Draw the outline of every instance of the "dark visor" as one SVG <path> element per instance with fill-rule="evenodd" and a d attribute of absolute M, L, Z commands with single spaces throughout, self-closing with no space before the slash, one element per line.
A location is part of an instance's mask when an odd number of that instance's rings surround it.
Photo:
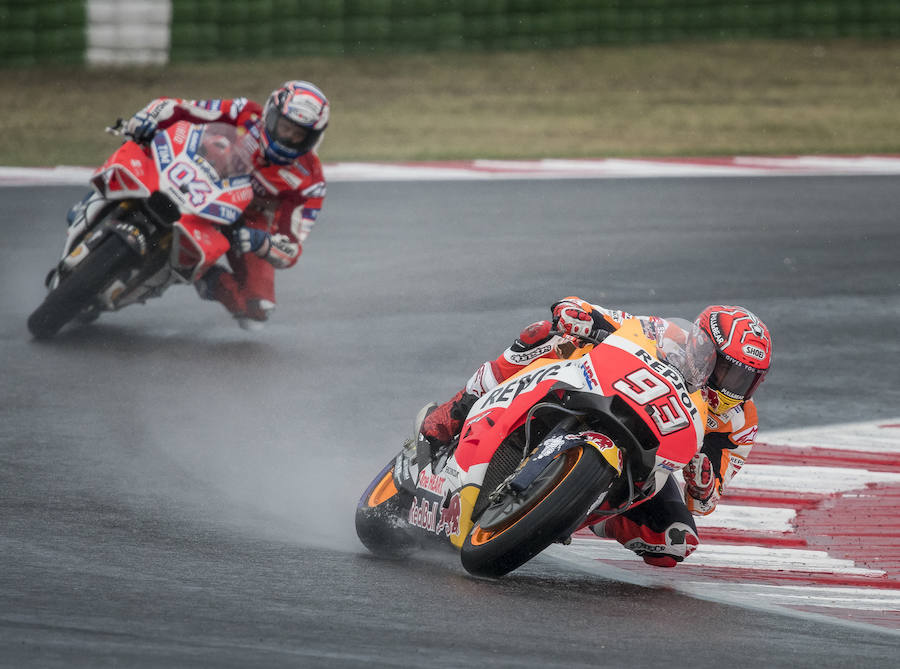
<path fill-rule="evenodd" d="M 764 373 L 728 360 L 719 355 L 708 383 L 709 387 L 735 399 L 748 400 L 763 379 Z"/>
<path fill-rule="evenodd" d="M 276 108 L 273 107 L 268 110 L 265 120 L 265 125 L 269 135 L 272 139 L 288 149 L 293 150 L 301 150 L 305 148 L 309 140 L 309 131 L 305 128 L 287 118 L 282 116 Z M 291 125 L 303 131 L 302 136 L 299 140 L 293 140 L 290 136 L 286 137 L 282 136 L 277 133 L 279 119 L 283 119 L 283 122 Z"/>

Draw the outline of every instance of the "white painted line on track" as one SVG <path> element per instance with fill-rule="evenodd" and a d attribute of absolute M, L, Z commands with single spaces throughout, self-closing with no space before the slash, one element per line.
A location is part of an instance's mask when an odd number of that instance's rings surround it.
<path fill-rule="evenodd" d="M 798 467 L 793 465 L 753 465 L 751 452 L 750 461 L 734 479 L 726 494 L 742 490 L 788 491 L 794 493 L 817 493 L 824 494 L 861 489 L 872 483 L 900 484 L 900 473 L 886 472 L 874 472 L 864 469 L 850 469 L 838 467 L 815 467 L 815 476 L 804 475 L 798 471 Z"/>
<path fill-rule="evenodd" d="M 793 531 L 792 522 L 796 516 L 796 510 L 791 508 L 780 508 L 749 506 L 735 506 L 724 503 L 720 503 L 713 514 L 706 516 L 699 516 L 694 519 L 698 529 L 711 528 L 725 528 L 741 531 L 756 531 L 780 533 Z"/>
<path fill-rule="evenodd" d="M 580 570 L 598 577 L 650 588 L 667 588 L 698 599 L 797 618 L 838 625 L 868 632 L 878 632 L 900 637 L 900 630 L 864 622 L 859 622 L 839 617 L 806 611 L 796 605 L 812 605 L 812 601 L 803 597 L 802 587 L 797 588 L 802 592 L 793 592 L 795 606 L 789 606 L 771 595 L 767 597 L 755 595 L 766 585 L 738 584 L 746 587 L 737 587 L 733 584 L 709 581 L 691 581 L 678 578 L 675 570 L 657 569 L 653 574 L 637 573 L 610 565 L 595 559 L 587 560 L 566 550 L 572 547 L 554 544 L 543 552 L 551 557 Z M 852 600 L 852 604 L 845 607 L 835 607 L 843 610 L 863 610 L 859 606 L 866 606 L 870 598 Z M 854 589 L 838 589 L 844 594 Z M 793 587 L 777 585 L 768 588 Z"/>
<path fill-rule="evenodd" d="M 697 567 L 723 567 L 737 570 L 798 571 L 817 573 L 838 574 L 844 576 L 879 577 L 884 575 L 884 571 L 858 567 L 851 560 L 831 557 L 824 551 L 784 548 L 774 548 L 751 545 L 736 545 L 714 544 L 701 542 L 700 547 L 682 564 Z M 611 539 L 585 538 L 576 536 L 567 548 L 572 554 L 595 560 L 612 560 L 623 564 L 630 562 L 643 568 L 643 560 Z M 677 572 L 679 567 L 669 570 L 654 569 L 654 571 Z"/>
<path fill-rule="evenodd" d="M 696 551 L 675 569 L 660 569 L 644 564 L 642 559 L 612 540 L 597 538 L 588 533 L 577 533 L 569 546 L 554 545 L 547 550 L 548 555 L 601 577 L 647 587 L 667 587 L 700 599 L 893 634 L 900 635 L 900 534 L 893 519 L 900 517 L 900 497 L 894 492 L 879 496 L 879 490 L 897 491 L 900 479 L 895 467 L 900 450 L 900 418 L 794 429 L 759 434 L 763 462 L 777 462 L 781 450 L 791 464 L 753 464 L 753 452 L 714 513 L 695 518 L 702 540 Z M 791 500 L 801 500 L 799 509 L 791 508 Z M 728 503 L 729 493 L 737 498 L 735 503 Z"/>
<path fill-rule="evenodd" d="M 745 597 L 749 594 L 764 598 L 775 603 L 790 605 L 809 605 L 832 608 L 852 608 L 856 610 L 890 611 L 900 611 L 900 591 L 890 591 L 862 588 L 773 585 L 763 585 L 740 583 L 716 585 L 723 591 L 730 592 L 739 598 Z"/>
<path fill-rule="evenodd" d="M 482 160 L 431 162 L 346 162 L 324 163 L 323 170 L 327 181 L 335 182 L 549 179 L 679 178 L 714 177 L 845 175 L 900 175 L 900 155 L 875 156 L 784 156 L 650 159 L 634 158 L 511 160 Z M 19 167 L 0 167 L 0 186 L 73 185 L 87 184 L 94 168 L 73 166 L 31 168 Z"/>
<path fill-rule="evenodd" d="M 758 441 L 792 447 L 819 447 L 843 450 L 853 450 L 867 452 L 881 452 L 900 453 L 900 417 L 891 419 L 853 423 L 846 423 L 809 428 L 801 428 L 782 430 L 760 434 Z"/>

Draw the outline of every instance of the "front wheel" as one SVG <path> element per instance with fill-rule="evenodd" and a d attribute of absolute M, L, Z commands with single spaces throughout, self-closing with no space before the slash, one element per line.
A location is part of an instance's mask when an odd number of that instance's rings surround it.
<path fill-rule="evenodd" d="M 52 337 L 66 324 L 92 303 L 95 298 L 107 284 L 133 260 L 135 253 L 118 235 L 110 234 L 73 269 L 72 273 L 47 294 L 42 304 L 32 313 L 27 322 L 28 329 L 35 338 L 44 339 Z"/>
<path fill-rule="evenodd" d="M 600 496 L 617 476 L 616 472 L 593 447 L 582 445 L 568 450 L 557 456 L 527 489 L 517 494 L 509 491 L 485 510 L 461 547 L 461 561 L 467 571 L 477 576 L 499 577 L 519 567 L 554 542 L 567 536 L 593 507 Z"/>

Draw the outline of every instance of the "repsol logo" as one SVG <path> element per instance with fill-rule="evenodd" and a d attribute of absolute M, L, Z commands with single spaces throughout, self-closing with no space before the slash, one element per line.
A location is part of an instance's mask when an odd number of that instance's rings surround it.
<path fill-rule="evenodd" d="M 560 364 L 556 364 L 544 367 L 518 378 L 513 382 L 498 387 L 491 391 L 484 399 L 483 406 L 488 407 L 495 404 L 511 401 L 523 392 L 534 388 L 543 380 L 557 376 L 564 366 Z"/>
<path fill-rule="evenodd" d="M 638 349 L 634 354 L 639 358 L 649 367 L 654 371 L 669 381 L 677 393 L 682 405 L 689 410 L 696 419 L 698 412 L 684 383 L 682 375 L 671 366 L 660 361 L 642 349 Z"/>

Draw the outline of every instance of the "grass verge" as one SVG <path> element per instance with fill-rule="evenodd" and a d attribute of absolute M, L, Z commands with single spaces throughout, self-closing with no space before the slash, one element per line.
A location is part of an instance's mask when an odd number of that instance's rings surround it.
<path fill-rule="evenodd" d="M 677 44 L 504 53 L 440 53 L 178 65 L 159 68 L 87 69 L 0 69 L 0 165 L 98 165 L 118 141 L 102 132 L 106 124 L 129 115 L 157 96 L 196 98 L 246 96 L 262 102 L 271 89 L 289 78 L 304 78 L 319 84 L 333 103 L 332 123 L 320 153 L 326 162 L 357 160 L 446 160 L 450 159 L 828 153 L 900 153 L 900 41 L 767 41 Z"/>

